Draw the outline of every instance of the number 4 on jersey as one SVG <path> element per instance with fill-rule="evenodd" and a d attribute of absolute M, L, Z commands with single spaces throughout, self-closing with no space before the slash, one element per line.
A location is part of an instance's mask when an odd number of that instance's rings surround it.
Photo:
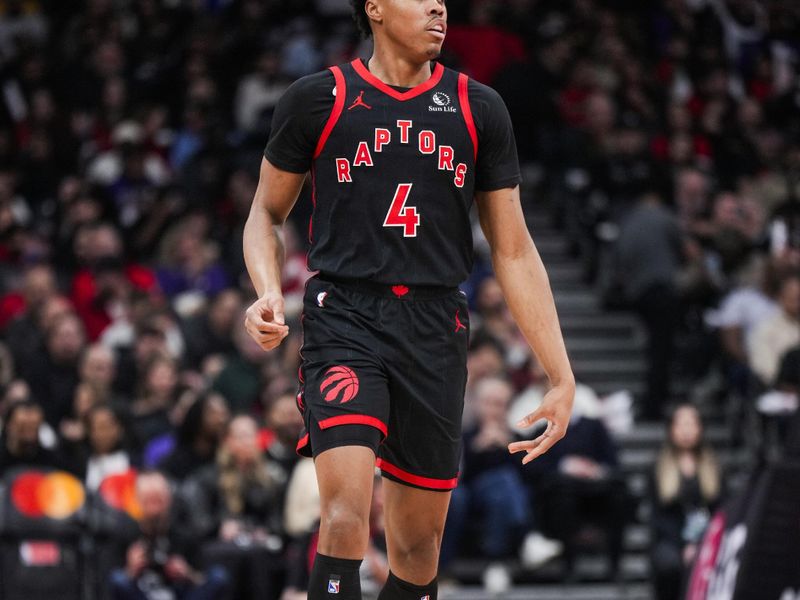
<path fill-rule="evenodd" d="M 420 223 L 420 217 L 416 210 L 416 206 L 406 206 L 406 202 L 408 198 L 413 184 L 409 183 L 403 183 L 398 185 L 384 222 L 384 227 L 403 227 L 403 233 L 404 237 L 416 237 L 418 227 Z"/>

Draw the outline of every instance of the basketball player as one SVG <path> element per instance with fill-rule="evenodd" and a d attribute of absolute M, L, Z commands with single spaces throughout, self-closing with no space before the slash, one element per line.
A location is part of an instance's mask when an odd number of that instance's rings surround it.
<path fill-rule="evenodd" d="M 433 61 L 439 55 L 447 28 L 445 0 L 353 0 L 356 21 L 374 37 L 374 52 L 369 61 L 356 60 L 301 79 L 289 88 L 276 108 L 255 197 L 244 233 L 245 259 L 259 298 L 247 311 L 245 327 L 265 351 L 276 347 L 287 335 L 280 278 L 283 255 L 279 232 L 310 170 L 314 209 L 309 228 L 309 267 L 320 273 L 308 282 L 304 300 L 302 362 L 297 403 L 306 424 L 297 451 L 314 457 L 321 496 L 321 521 L 318 550 L 309 583 L 308 599 L 360 599 L 359 567 L 367 546 L 371 490 L 376 460 L 384 478 L 386 534 L 391 573 L 379 600 L 429 600 L 437 598 L 437 560 L 450 494 L 457 482 L 469 322 L 466 299 L 457 287 L 472 270 L 472 243 L 469 214 L 474 197 L 481 225 L 492 248 L 494 269 L 515 319 L 547 372 L 552 386 L 539 409 L 524 420 L 527 425 L 546 419 L 548 428 L 537 439 L 510 444 L 510 452 L 525 452 L 524 464 L 545 452 L 565 433 L 573 401 L 574 383 L 545 270 L 524 223 L 519 196 L 519 168 L 509 116 L 497 92 Z"/>

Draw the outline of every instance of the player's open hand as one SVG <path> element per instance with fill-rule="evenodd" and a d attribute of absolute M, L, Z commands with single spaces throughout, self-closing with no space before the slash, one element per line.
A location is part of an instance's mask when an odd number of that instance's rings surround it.
<path fill-rule="evenodd" d="M 530 427 L 543 419 L 547 421 L 547 426 L 544 432 L 535 439 L 510 443 L 508 447 L 510 453 L 527 452 L 526 456 L 522 460 L 522 464 L 527 464 L 546 452 L 565 435 L 572 410 L 575 390 L 575 385 L 573 383 L 555 386 L 545 395 L 539 408 L 520 421 L 517 425 L 522 428 Z"/>
<path fill-rule="evenodd" d="M 289 330 L 284 318 L 284 299 L 280 293 L 266 293 L 254 302 L 247 310 L 245 314 L 245 328 L 249 335 L 265 350 L 271 350 L 277 347 L 284 338 L 288 336 Z"/>

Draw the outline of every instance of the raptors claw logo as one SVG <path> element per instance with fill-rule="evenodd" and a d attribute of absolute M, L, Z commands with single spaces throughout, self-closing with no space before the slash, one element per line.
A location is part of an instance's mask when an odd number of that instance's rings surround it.
<path fill-rule="evenodd" d="M 359 380 L 355 372 L 348 367 L 339 365 L 331 367 L 326 371 L 319 389 L 323 397 L 326 402 L 331 402 L 338 399 L 341 404 L 351 401 L 358 394 L 359 388 Z"/>

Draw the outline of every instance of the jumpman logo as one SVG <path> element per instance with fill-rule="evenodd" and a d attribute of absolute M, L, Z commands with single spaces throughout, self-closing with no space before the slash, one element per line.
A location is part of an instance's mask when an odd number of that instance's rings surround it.
<path fill-rule="evenodd" d="M 358 106 L 362 106 L 370 110 L 372 107 L 364 102 L 363 97 L 364 91 L 362 90 L 359 95 L 353 103 L 348 109 L 349 111 Z"/>
<path fill-rule="evenodd" d="M 459 312 L 458 309 L 455 315 L 455 319 L 456 327 L 454 331 L 457 332 L 461 329 L 462 329 L 466 330 L 467 328 L 460 320 Z"/>

